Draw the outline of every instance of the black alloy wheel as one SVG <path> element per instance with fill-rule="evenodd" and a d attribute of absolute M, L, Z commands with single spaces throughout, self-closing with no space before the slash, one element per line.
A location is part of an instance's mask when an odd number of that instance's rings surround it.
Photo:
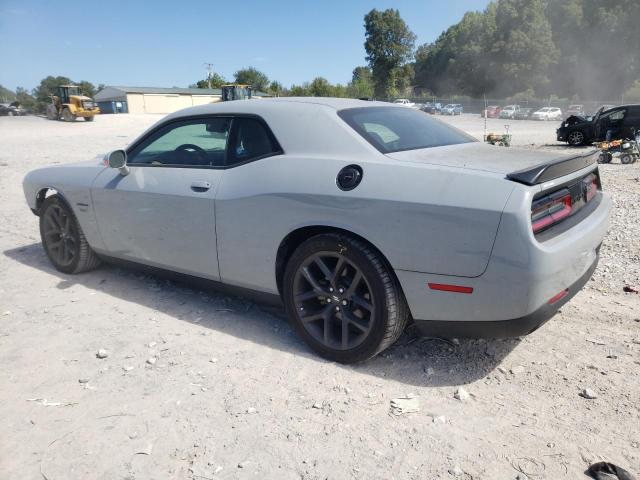
<path fill-rule="evenodd" d="M 92 269 L 100 265 L 100 260 L 90 247 L 74 214 L 66 204 L 57 194 L 46 198 L 40 210 L 40 230 L 43 246 L 48 257 L 56 269 L 65 273 L 78 273 Z"/>
<path fill-rule="evenodd" d="M 347 235 L 329 233 L 316 236 L 304 242 L 297 248 L 287 263 L 283 285 L 283 296 L 288 315 L 298 333 L 317 353 L 328 359 L 344 363 L 352 363 L 365 360 L 372 357 L 392 344 L 402 333 L 408 317 L 408 311 L 404 297 L 393 272 L 381 255 L 365 242 Z"/>
<path fill-rule="evenodd" d="M 307 258 L 298 268 L 294 281 L 295 304 L 302 324 L 309 334 L 329 349 L 346 350 L 359 346 L 369 333 L 375 321 L 375 308 L 371 289 L 361 270 L 338 252 L 318 252 Z"/>
<path fill-rule="evenodd" d="M 574 146 L 579 146 L 583 144 L 584 142 L 584 135 L 581 131 L 575 130 L 568 134 L 567 139 L 569 145 Z"/>
<path fill-rule="evenodd" d="M 46 250 L 52 260 L 58 265 L 62 267 L 68 267 L 73 263 L 78 251 L 78 238 L 75 222 L 65 210 L 58 204 L 50 206 L 44 213 L 43 218 L 43 237 Z"/>

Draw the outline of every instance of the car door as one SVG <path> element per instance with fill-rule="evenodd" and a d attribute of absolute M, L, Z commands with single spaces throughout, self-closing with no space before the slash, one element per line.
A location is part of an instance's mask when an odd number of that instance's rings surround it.
<path fill-rule="evenodd" d="M 114 256 L 184 273 L 219 280 L 215 226 L 215 196 L 224 167 L 227 143 L 231 122 L 230 117 L 201 117 L 175 120 L 155 129 L 127 150 L 129 174 L 124 176 L 116 169 L 105 169 L 96 179 L 92 187 L 92 197 L 99 230 L 109 254 Z"/>
<path fill-rule="evenodd" d="M 626 108 L 619 108 L 603 114 L 597 120 L 595 128 L 595 140 L 604 140 L 609 129 L 616 132 L 613 137 L 614 139 L 620 137 L 620 133 L 619 129 L 622 127 L 626 112 Z"/>
<path fill-rule="evenodd" d="M 282 209 L 280 217 L 271 210 L 272 205 L 286 205 L 286 193 L 264 196 L 264 185 L 273 185 L 275 177 L 283 173 L 274 166 L 279 161 L 276 157 L 283 154 L 281 147 L 265 121 L 259 117 L 234 117 L 229 144 L 226 169 L 216 196 L 216 225 L 221 282 L 259 290 L 275 289 L 274 280 L 275 251 L 278 243 L 282 238 L 277 236 L 283 231 L 277 227 L 287 216 L 287 209 Z"/>

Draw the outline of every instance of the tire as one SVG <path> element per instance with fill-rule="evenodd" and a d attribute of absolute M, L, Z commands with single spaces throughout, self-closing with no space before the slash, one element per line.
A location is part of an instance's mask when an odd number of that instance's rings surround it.
<path fill-rule="evenodd" d="M 630 154 L 622 154 L 620 158 L 621 163 L 627 165 L 625 164 L 630 164 L 634 162 L 634 156 Z"/>
<path fill-rule="evenodd" d="M 612 159 L 613 158 L 611 153 L 609 152 L 601 152 L 598 157 L 598 163 L 602 164 L 606 164 L 611 163 Z"/>
<path fill-rule="evenodd" d="M 96 268 L 100 263 L 100 259 L 90 247 L 74 214 L 58 194 L 46 198 L 40 210 L 40 231 L 43 247 L 49 259 L 55 268 L 64 273 L 73 274 L 88 271 Z"/>
<path fill-rule="evenodd" d="M 409 315 L 404 296 L 391 268 L 378 252 L 362 241 L 344 234 L 331 233 L 314 236 L 302 243 L 288 260 L 285 271 L 282 294 L 286 310 L 293 327 L 301 338 L 318 354 L 327 359 L 346 364 L 364 361 L 373 357 L 393 344 L 399 337 L 405 328 Z"/>
<path fill-rule="evenodd" d="M 95 117 L 93 116 L 89 116 L 91 117 L 84 117 L 84 120 L 88 122 L 92 122 L 93 121 Z"/>
<path fill-rule="evenodd" d="M 584 136 L 583 132 L 582 132 L 578 130 L 574 130 L 570 132 L 569 132 L 567 136 L 567 141 L 569 145 L 574 146 L 580 146 L 584 144 L 585 137 Z"/>
<path fill-rule="evenodd" d="M 68 122 L 75 121 L 76 117 L 71 112 L 68 108 L 64 108 L 62 113 L 62 117 L 65 122 Z"/>
<path fill-rule="evenodd" d="M 58 114 L 56 108 L 52 105 L 51 104 L 47 106 L 46 113 L 47 118 L 51 120 L 55 120 L 58 119 Z"/>

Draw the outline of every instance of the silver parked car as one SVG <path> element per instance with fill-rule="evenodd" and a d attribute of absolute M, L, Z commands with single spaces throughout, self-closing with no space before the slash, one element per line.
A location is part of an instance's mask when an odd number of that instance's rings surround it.
<path fill-rule="evenodd" d="M 39 217 L 43 247 L 54 266 L 64 273 L 78 273 L 96 267 L 103 258 L 127 260 L 281 297 L 295 330 L 320 355 L 343 363 L 369 359 L 392 344 L 411 320 L 428 335 L 490 337 L 526 335 L 544 323 L 588 281 L 597 264 L 599 248 L 608 226 L 611 201 L 602 191 L 594 154 L 558 158 L 555 154 L 490 147 L 422 112 L 386 103 L 342 99 L 284 98 L 211 104 L 185 109 L 165 117 L 123 150 L 114 150 L 103 159 L 30 171 L 23 183 L 29 208 Z"/>

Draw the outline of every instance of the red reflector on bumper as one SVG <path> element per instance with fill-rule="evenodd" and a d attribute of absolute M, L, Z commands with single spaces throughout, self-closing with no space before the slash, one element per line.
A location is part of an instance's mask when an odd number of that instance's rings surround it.
<path fill-rule="evenodd" d="M 548 300 L 547 304 L 553 304 L 555 303 L 567 295 L 569 291 L 570 290 L 566 289 L 560 292 Z"/>
<path fill-rule="evenodd" d="M 458 293 L 470 294 L 473 292 L 473 288 L 471 287 L 462 286 L 446 284 L 428 283 L 429 288 L 433 290 L 445 291 L 449 292 Z"/>

